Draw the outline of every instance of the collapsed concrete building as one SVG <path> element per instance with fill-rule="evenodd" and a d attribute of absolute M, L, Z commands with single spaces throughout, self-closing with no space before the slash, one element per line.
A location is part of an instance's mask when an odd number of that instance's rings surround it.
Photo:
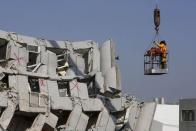
<path fill-rule="evenodd" d="M 151 126 L 156 107 L 156 103 L 143 103 L 136 101 L 135 96 L 123 95 L 121 92 L 121 87 L 120 72 L 116 62 L 115 49 L 112 40 L 108 40 L 100 46 L 94 41 L 81 41 L 77 42 L 48 40 L 44 39 L 25 36 L 16 33 L 0 31 L 0 110 L 0 130 L 17 131 L 71 131 L 113 131 L 117 130 L 126 131 L 149 131 Z"/>

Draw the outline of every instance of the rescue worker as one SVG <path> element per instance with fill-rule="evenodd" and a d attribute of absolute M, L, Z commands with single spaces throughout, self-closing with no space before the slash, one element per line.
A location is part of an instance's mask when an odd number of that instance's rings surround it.
<path fill-rule="evenodd" d="M 160 43 L 156 44 L 160 50 L 160 54 L 161 52 L 160 57 L 161 68 L 164 69 L 166 68 L 167 62 L 167 45 L 165 41 L 166 40 L 161 41 Z"/>

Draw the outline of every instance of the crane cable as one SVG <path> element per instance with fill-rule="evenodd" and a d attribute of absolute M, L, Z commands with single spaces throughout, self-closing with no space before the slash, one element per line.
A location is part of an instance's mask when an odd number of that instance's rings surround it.
<path fill-rule="evenodd" d="M 160 19 L 160 8 L 159 10 L 158 5 L 156 5 L 156 8 L 154 10 L 154 21 L 155 29 L 156 33 L 159 33 Z"/>
<path fill-rule="evenodd" d="M 156 3 L 155 8 L 153 14 L 154 22 L 156 34 L 158 37 L 159 33 L 159 28 L 161 19 L 160 16 L 160 10 L 158 2 L 158 0 L 155 0 Z"/>
<path fill-rule="evenodd" d="M 156 32 L 154 36 L 153 34 L 153 37 L 150 42 L 150 45 L 149 43 L 146 49 L 146 51 L 150 49 L 149 48 L 153 47 L 151 46 L 155 44 L 152 44 L 157 41 L 159 42 L 161 38 L 161 37 L 160 33 L 157 34 Z"/>
<path fill-rule="evenodd" d="M 149 49 L 149 48 L 151 45 L 152 44 L 157 41 L 160 41 L 160 35 L 159 31 L 160 21 L 160 10 L 158 4 L 158 0 L 156 0 L 156 8 L 154 10 L 153 14 L 155 29 L 155 34 L 152 40 L 147 49 Z"/>

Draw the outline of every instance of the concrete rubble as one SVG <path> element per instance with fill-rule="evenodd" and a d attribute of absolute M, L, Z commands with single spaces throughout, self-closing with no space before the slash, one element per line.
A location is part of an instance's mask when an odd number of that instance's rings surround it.
<path fill-rule="evenodd" d="M 67 41 L 56 41 L 30 37 L 11 32 L 0 31 L 0 117 L 0 130 L 19 131 L 113 131 L 117 130 L 122 131 L 147 131 L 146 129 L 150 127 L 156 104 L 154 103 L 141 103 L 137 101 L 134 96 L 130 96 L 122 95 L 121 88 L 120 72 L 116 62 L 116 57 L 114 45 L 112 40 L 108 40 L 100 46 L 95 42 L 90 40 L 86 41 L 73 42 Z"/>

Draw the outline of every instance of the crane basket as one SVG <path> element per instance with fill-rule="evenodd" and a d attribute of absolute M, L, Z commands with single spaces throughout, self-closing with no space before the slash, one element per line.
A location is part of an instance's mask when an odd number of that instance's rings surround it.
<path fill-rule="evenodd" d="M 163 54 L 160 49 L 161 48 L 159 48 L 155 46 L 152 47 L 148 50 L 145 52 L 144 57 L 144 75 L 158 75 L 167 74 L 168 72 L 168 62 L 169 54 L 168 52 Z"/>

